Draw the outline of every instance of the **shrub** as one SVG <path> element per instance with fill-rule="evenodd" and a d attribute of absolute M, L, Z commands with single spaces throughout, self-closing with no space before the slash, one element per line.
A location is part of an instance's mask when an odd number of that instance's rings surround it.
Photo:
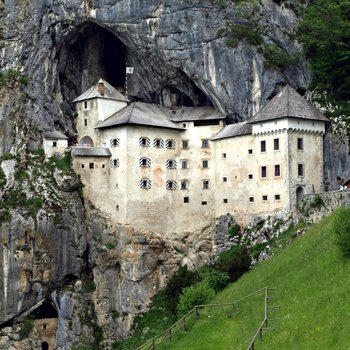
<path fill-rule="evenodd" d="M 200 277 L 202 281 L 207 282 L 210 287 L 216 292 L 220 291 L 228 285 L 230 279 L 228 273 L 226 272 L 220 271 L 214 268 L 211 268 L 207 267 L 202 269 L 199 273 Z"/>
<path fill-rule="evenodd" d="M 179 298 L 179 302 L 177 306 L 177 312 L 179 316 L 183 315 L 190 311 L 194 306 L 207 303 L 210 299 L 214 297 L 215 293 L 213 289 L 209 285 L 206 281 L 204 281 L 195 284 L 192 286 L 185 288 L 182 292 Z"/>
<path fill-rule="evenodd" d="M 11 215 L 9 211 L 5 209 L 1 209 L 3 210 L 0 210 L 0 224 L 5 222 L 9 222 L 11 218 Z"/>
<path fill-rule="evenodd" d="M 230 249 L 220 254 L 218 259 L 215 264 L 215 267 L 219 270 L 223 272 L 227 272 L 231 281 L 235 281 L 237 279 L 247 271 L 249 270 L 251 263 L 251 259 L 249 255 L 248 248 L 240 246 L 235 246 Z"/>
<path fill-rule="evenodd" d="M 169 299 L 169 308 L 175 313 L 177 304 L 178 304 L 179 296 L 183 289 L 193 284 L 199 280 L 198 272 L 188 270 L 187 265 L 183 265 L 185 266 L 180 267 L 176 273 L 170 278 L 165 289 L 165 292 Z"/>
<path fill-rule="evenodd" d="M 318 209 L 321 208 L 325 204 L 323 200 L 320 195 L 316 194 L 313 200 L 310 204 L 311 207 L 316 209 L 317 207 Z"/>
<path fill-rule="evenodd" d="M 236 223 L 237 224 L 235 224 L 229 228 L 228 233 L 228 234 L 230 237 L 234 237 L 239 233 L 240 229 L 240 225 Z"/>
<path fill-rule="evenodd" d="M 350 259 L 350 207 L 341 207 L 336 210 L 334 215 L 333 222 L 333 229 L 335 236 L 335 243 L 339 248 L 343 256 Z"/>
<path fill-rule="evenodd" d="M 33 323 L 31 319 L 25 319 L 22 324 L 21 330 L 20 330 L 19 334 L 20 340 L 22 340 L 28 337 L 33 327 Z"/>

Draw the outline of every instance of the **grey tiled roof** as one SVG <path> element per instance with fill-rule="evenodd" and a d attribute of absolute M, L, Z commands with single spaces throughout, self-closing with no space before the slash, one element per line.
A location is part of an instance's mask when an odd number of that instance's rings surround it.
<path fill-rule="evenodd" d="M 93 86 L 75 99 L 73 102 L 77 102 L 94 98 L 98 97 L 101 98 L 117 100 L 125 101 L 125 97 L 111 85 L 109 83 L 102 79 L 101 78 L 99 82 L 103 82 L 104 84 L 104 95 L 101 95 L 98 90 L 98 83 Z"/>
<path fill-rule="evenodd" d="M 175 122 L 191 121 L 204 120 L 214 120 L 219 119 L 217 120 L 225 119 L 226 116 L 217 111 L 214 107 L 182 107 L 179 109 L 173 110 L 169 112 L 171 120 Z"/>
<path fill-rule="evenodd" d="M 237 136 L 248 135 L 252 134 L 252 126 L 245 121 L 246 122 L 242 122 L 228 125 L 218 133 L 211 139 L 213 141 Z"/>
<path fill-rule="evenodd" d="M 99 129 L 109 128 L 115 126 L 128 124 L 132 124 L 164 128 L 173 129 L 183 130 L 183 128 L 178 126 L 178 125 L 170 120 L 166 111 L 160 105 L 137 102 L 134 102 L 129 105 L 121 110 L 117 112 L 104 121 L 99 124 L 96 128 Z"/>
<path fill-rule="evenodd" d="M 54 130 L 56 131 L 46 132 L 44 133 L 44 137 L 47 139 L 68 139 L 68 137 L 62 133 L 58 131 Z"/>
<path fill-rule="evenodd" d="M 72 155 L 75 156 L 84 156 L 89 157 L 87 156 L 102 157 L 110 157 L 111 155 L 111 153 L 109 149 L 108 148 L 98 147 L 72 147 Z"/>
<path fill-rule="evenodd" d="M 300 95 L 291 87 L 288 85 L 286 85 L 281 92 L 280 92 L 263 108 L 248 122 L 253 123 L 269 120 L 278 119 L 286 117 L 306 119 L 313 120 L 328 121 L 328 119 L 316 108 Z"/>

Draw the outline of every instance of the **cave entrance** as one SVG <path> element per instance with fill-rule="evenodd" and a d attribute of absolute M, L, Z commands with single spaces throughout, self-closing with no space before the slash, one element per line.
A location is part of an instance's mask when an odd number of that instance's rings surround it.
<path fill-rule="evenodd" d="M 32 314 L 32 318 L 35 319 L 45 319 L 58 318 L 58 314 L 56 309 L 54 307 L 50 302 L 45 302 L 35 310 Z"/>
<path fill-rule="evenodd" d="M 69 107 L 73 99 L 96 83 L 101 77 L 115 87 L 123 89 L 125 80 L 126 63 L 125 58 L 126 48 L 119 38 L 107 30 L 93 23 L 86 23 L 75 30 L 65 41 L 61 46 L 58 55 L 58 74 L 65 105 Z"/>

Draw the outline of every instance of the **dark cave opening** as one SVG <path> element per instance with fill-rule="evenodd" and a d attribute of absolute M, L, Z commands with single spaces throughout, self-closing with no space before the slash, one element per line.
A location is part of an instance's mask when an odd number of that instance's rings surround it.
<path fill-rule="evenodd" d="M 45 302 L 34 311 L 31 315 L 32 318 L 35 319 L 40 319 L 57 318 L 58 316 L 57 310 L 54 307 L 50 302 Z"/>
<path fill-rule="evenodd" d="M 58 75 L 65 106 L 69 110 L 72 100 L 97 82 L 101 77 L 114 86 L 120 88 L 124 88 L 126 66 L 125 57 L 126 46 L 116 36 L 107 30 L 93 23 L 85 23 L 69 36 L 61 46 L 58 55 Z"/>

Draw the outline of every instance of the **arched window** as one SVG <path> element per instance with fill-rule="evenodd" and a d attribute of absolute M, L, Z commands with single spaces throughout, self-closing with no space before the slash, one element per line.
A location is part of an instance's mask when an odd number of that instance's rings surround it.
<path fill-rule="evenodd" d="M 152 180 L 146 179 L 141 179 L 140 182 L 140 188 L 146 189 L 150 189 L 152 184 L 151 181 Z"/>
<path fill-rule="evenodd" d="M 94 147 L 94 143 L 91 137 L 89 136 L 86 136 L 82 137 L 79 143 L 81 146 Z"/>
<path fill-rule="evenodd" d="M 176 169 L 177 167 L 177 162 L 174 160 L 167 160 L 166 163 L 166 168 L 172 169 Z"/>
<path fill-rule="evenodd" d="M 140 167 L 144 167 L 149 168 L 151 167 L 151 160 L 149 158 L 143 157 L 144 158 L 140 158 L 139 163 Z"/>
<path fill-rule="evenodd" d="M 164 140 L 159 138 L 155 139 L 153 141 L 153 146 L 157 148 L 163 148 L 164 146 Z"/>
<path fill-rule="evenodd" d="M 110 139 L 110 147 L 119 147 L 120 143 L 120 142 L 119 138 L 114 138 L 116 139 Z"/>
<path fill-rule="evenodd" d="M 175 149 L 176 147 L 176 141 L 171 139 L 167 139 L 169 140 L 166 140 L 166 148 L 171 149 Z"/>
<path fill-rule="evenodd" d="M 172 180 L 168 180 L 166 183 L 166 189 L 170 190 L 174 190 L 177 188 L 177 184 L 176 181 Z"/>
<path fill-rule="evenodd" d="M 139 145 L 142 147 L 150 147 L 150 139 L 147 137 L 140 137 L 139 140 Z"/>
<path fill-rule="evenodd" d="M 120 164 L 119 159 L 111 159 L 110 162 L 110 168 L 115 168 L 120 166 Z"/>

